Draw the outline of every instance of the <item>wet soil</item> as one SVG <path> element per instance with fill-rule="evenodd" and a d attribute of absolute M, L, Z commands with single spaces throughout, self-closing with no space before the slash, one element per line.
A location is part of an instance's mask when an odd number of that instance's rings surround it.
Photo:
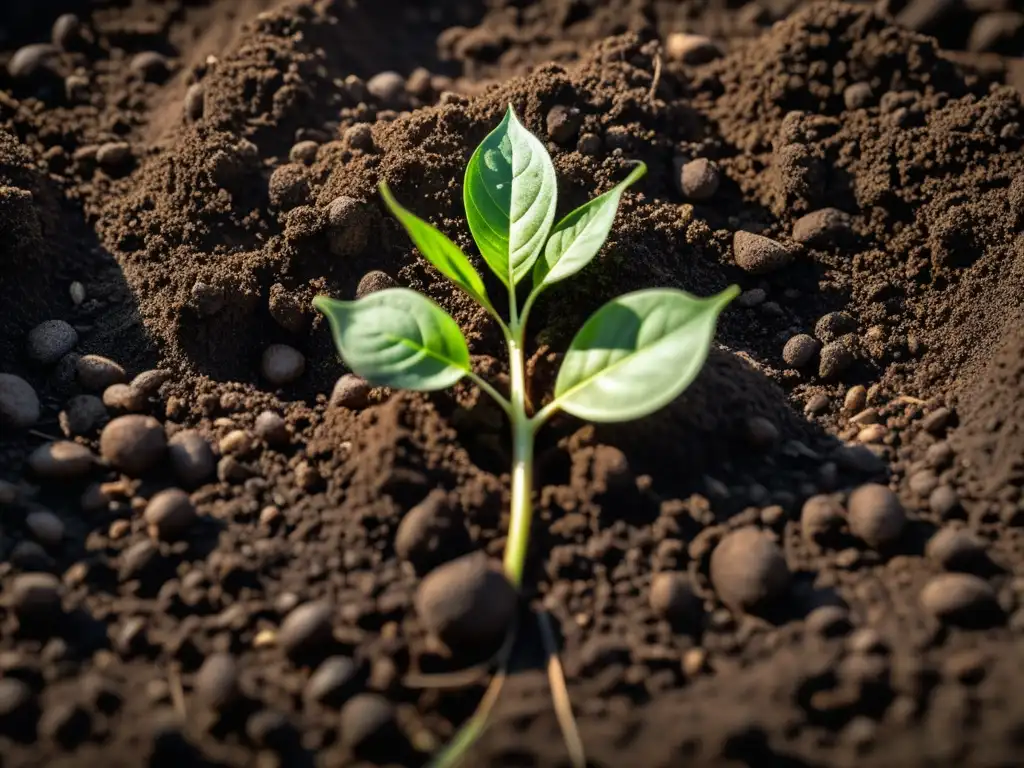
<path fill-rule="evenodd" d="M 614 185 L 641 159 L 650 172 L 627 193 L 602 255 L 577 278 L 547 295 L 532 315 L 529 354 L 534 400 L 543 402 L 571 334 L 604 301 L 631 289 L 668 285 L 706 296 L 736 282 L 744 292 L 722 315 L 710 360 L 690 390 L 659 413 L 633 424 L 598 427 L 559 417 L 539 436 L 536 509 L 524 601 L 554 617 L 579 723 L 592 765 L 1014 766 L 1024 746 L 1019 688 L 1024 672 L 1024 114 L 1021 7 L 1013 2 L 837 3 L 628 0 L 450 0 L 425 6 L 388 0 L 50 2 L 19 6 L 0 21 L 0 518 L 0 763 L 6 766 L 153 765 L 421 765 L 473 710 L 486 678 L 449 690 L 420 689 L 417 677 L 471 667 L 487 653 L 440 644 L 415 597 L 428 572 L 472 551 L 500 559 L 508 523 L 508 432 L 500 412 L 469 385 L 429 396 L 379 390 L 331 395 L 345 370 L 309 300 L 320 292 L 347 299 L 373 285 L 400 284 L 427 293 L 460 321 L 480 372 L 501 382 L 506 373 L 498 329 L 422 260 L 375 195 L 380 181 L 477 259 L 463 218 L 461 180 L 467 158 L 510 103 L 552 152 L 564 212 Z M 547 690 L 537 636 L 528 621 L 496 720 L 469 765 L 568 766 Z M 716 182 L 696 189 L 680 168 L 702 158 Z M 424 543 L 410 542 L 410 518 L 431 519 Z M 292 371 L 267 377 L 267 350 Z M 762 264 L 752 245 L 786 256 Z"/>

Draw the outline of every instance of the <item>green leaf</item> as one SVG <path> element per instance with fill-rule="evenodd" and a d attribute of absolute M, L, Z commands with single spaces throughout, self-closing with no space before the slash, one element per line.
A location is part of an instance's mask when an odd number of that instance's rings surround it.
<path fill-rule="evenodd" d="M 443 274 L 483 306 L 487 308 L 491 306 L 482 279 L 460 248 L 438 229 L 401 206 L 395 199 L 387 185 L 383 183 L 380 186 L 380 194 L 391 211 L 407 231 L 410 237 L 423 256 Z"/>
<path fill-rule="evenodd" d="M 337 349 L 352 371 L 372 384 L 419 391 L 432 391 L 450 387 L 470 371 L 470 359 L 467 344 L 456 322 L 435 303 L 417 292 L 404 288 L 391 288 L 376 292 L 356 301 L 340 301 L 321 296 L 314 298 L 313 306 L 327 317 Z"/>
<path fill-rule="evenodd" d="M 646 165 L 641 162 L 623 181 L 610 190 L 571 212 L 556 225 L 545 247 L 544 254 L 536 261 L 533 271 L 534 290 L 538 291 L 543 287 L 567 278 L 581 270 L 595 257 L 607 238 L 616 214 L 621 197 L 626 188 L 641 178 L 647 171 Z"/>
<path fill-rule="evenodd" d="M 484 139 L 474 152 L 466 169 L 463 193 L 468 225 L 485 261 L 506 286 L 513 287 L 528 274 L 543 248 L 554 219 L 557 191 L 555 170 L 547 151 L 539 140 L 521 125 L 510 106 L 501 124 Z"/>
<path fill-rule="evenodd" d="M 589 318 L 571 343 L 556 380 L 554 405 L 575 416 L 595 422 L 629 421 L 652 413 L 675 399 L 696 377 L 707 358 L 719 314 L 739 292 L 738 287 L 732 286 L 717 295 L 703 299 L 675 289 L 650 289 L 627 294 L 610 301 Z"/>

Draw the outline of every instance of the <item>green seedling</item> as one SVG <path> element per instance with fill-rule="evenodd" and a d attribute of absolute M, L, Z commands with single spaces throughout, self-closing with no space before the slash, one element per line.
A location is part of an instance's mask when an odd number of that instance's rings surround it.
<path fill-rule="evenodd" d="M 680 290 L 661 288 L 636 291 L 611 300 L 590 317 L 572 341 L 564 357 L 551 400 L 534 412 L 527 395 L 524 352 L 526 323 L 532 307 L 547 288 L 576 274 L 595 258 L 609 233 L 623 192 L 647 172 L 642 162 L 618 185 L 555 222 L 557 187 L 554 166 L 542 143 L 520 123 L 511 105 L 500 125 L 475 149 L 464 175 L 463 194 L 468 226 L 484 261 L 502 283 L 508 295 L 507 321 L 494 307 L 481 277 L 463 251 L 443 233 L 401 206 L 383 183 L 379 192 L 425 259 L 491 314 L 503 333 L 509 356 L 510 396 L 506 397 L 471 369 L 469 347 L 456 321 L 429 298 L 406 288 L 385 289 L 351 302 L 317 296 L 313 306 L 327 317 L 339 354 L 352 370 L 372 384 L 419 391 L 442 390 L 467 377 L 497 402 L 511 421 L 512 445 L 510 526 L 504 558 L 504 572 L 514 586 L 521 588 L 531 526 L 534 438 L 540 428 L 558 411 L 595 422 L 621 422 L 641 418 L 672 402 L 695 379 L 708 355 L 719 314 L 739 291 L 735 285 L 710 298 L 699 298 Z M 495 659 L 498 670 L 475 714 L 431 763 L 437 768 L 455 766 L 483 731 L 505 677 L 515 633 L 514 627 Z M 585 765 L 549 618 L 541 612 L 540 623 L 556 711 L 574 766 Z M 533 286 L 520 306 L 517 286 L 529 277 Z"/>

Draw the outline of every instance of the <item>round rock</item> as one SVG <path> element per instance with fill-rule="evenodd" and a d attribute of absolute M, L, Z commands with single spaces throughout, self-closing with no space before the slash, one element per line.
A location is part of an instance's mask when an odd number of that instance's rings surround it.
<path fill-rule="evenodd" d="M 271 447 L 278 447 L 289 444 L 290 439 L 290 432 L 284 418 L 273 411 L 262 411 L 254 423 L 254 433 Z"/>
<path fill-rule="evenodd" d="M 26 514 L 25 525 L 35 539 L 45 546 L 50 547 L 57 547 L 62 543 L 65 533 L 65 526 L 62 520 L 51 511 L 44 509 L 36 509 Z"/>
<path fill-rule="evenodd" d="M 873 548 L 881 548 L 893 544 L 903 533 L 907 520 L 903 507 L 895 493 L 886 486 L 874 482 L 860 486 L 850 493 L 847 506 L 850 531 Z"/>
<path fill-rule="evenodd" d="M 44 43 L 38 43 L 24 46 L 18 49 L 10 59 L 7 65 L 8 72 L 13 79 L 27 79 L 47 73 L 55 62 L 59 52 L 56 46 Z"/>
<path fill-rule="evenodd" d="M 134 413 L 142 410 L 146 404 L 146 396 L 127 384 L 115 384 L 103 390 L 102 401 L 106 407 L 114 411 Z"/>
<path fill-rule="evenodd" d="M 748 526 L 736 530 L 726 535 L 712 553 L 710 563 L 710 576 L 712 584 L 723 603 L 733 609 L 753 613 L 764 609 L 779 599 L 787 590 L 790 580 L 790 573 L 783 553 L 778 545 L 769 535 L 754 527 Z"/>
<path fill-rule="evenodd" d="M 63 320 L 50 320 L 42 323 L 31 330 L 27 337 L 27 354 L 33 360 L 44 365 L 53 365 L 74 348 L 78 341 L 78 334 L 72 326 Z"/>
<path fill-rule="evenodd" d="M 809 364 L 819 352 L 821 345 L 815 338 L 807 334 L 797 334 L 789 339 L 785 344 L 782 351 L 783 360 L 789 366 L 795 368 L 801 368 Z"/>
<path fill-rule="evenodd" d="M 920 593 L 920 603 L 924 609 L 944 623 L 961 626 L 985 625 L 993 622 L 1001 613 L 996 593 L 989 583 L 977 576 L 960 573 L 948 573 L 933 577 Z"/>
<path fill-rule="evenodd" d="M 577 107 L 562 105 L 556 105 L 549 110 L 546 119 L 546 127 L 549 138 L 559 144 L 566 143 L 575 137 L 582 123 L 582 115 Z"/>
<path fill-rule="evenodd" d="M 211 478 L 216 470 L 216 460 L 211 447 L 204 437 L 194 430 L 184 430 L 175 434 L 168 443 L 168 458 L 178 479 L 185 487 L 194 488 Z"/>
<path fill-rule="evenodd" d="M 386 106 L 395 107 L 400 105 L 405 96 L 406 86 L 405 78 L 397 72 L 391 71 L 384 71 L 373 76 L 366 83 L 366 89 L 369 94 Z"/>
<path fill-rule="evenodd" d="M 738 266 L 749 273 L 762 274 L 773 272 L 789 264 L 793 258 L 793 252 L 781 243 L 767 237 L 743 231 L 734 232 L 733 243 L 734 256 Z"/>
<path fill-rule="evenodd" d="M 280 211 L 287 211 L 307 203 L 310 195 L 309 181 L 305 170 L 301 165 L 293 164 L 287 164 L 276 169 L 272 174 L 269 181 L 268 190 L 269 199 L 272 207 Z"/>
<path fill-rule="evenodd" d="M 23 733 L 28 729 L 34 729 L 38 713 L 38 706 L 33 692 L 30 686 L 16 677 L 5 677 L 0 679 L 0 733 L 7 735 L 18 735 L 19 731 Z"/>
<path fill-rule="evenodd" d="M 352 659 L 342 656 L 333 656 L 323 661 L 310 678 L 304 689 L 304 698 L 331 706 L 336 706 L 349 697 L 354 691 L 357 680 L 358 666 Z"/>
<path fill-rule="evenodd" d="M 650 588 L 649 601 L 652 610 L 659 616 L 673 622 L 692 620 L 701 613 L 701 600 L 695 593 L 688 574 L 680 572 L 660 572 L 653 577 Z"/>
<path fill-rule="evenodd" d="M 131 145 L 126 142 L 108 142 L 100 146 L 96 154 L 96 161 L 103 169 L 109 173 L 113 173 L 123 170 L 129 163 L 132 159 L 132 150 Z"/>
<path fill-rule="evenodd" d="M 926 545 L 925 555 L 949 571 L 971 572 L 986 563 L 986 542 L 978 536 L 965 528 L 944 527 L 935 533 Z"/>
<path fill-rule="evenodd" d="M 129 475 L 140 476 L 157 464 L 164 456 L 168 446 L 163 428 L 155 418 L 143 415 L 131 414 L 114 418 L 103 430 L 100 437 L 100 449 L 102 457 L 116 468 Z"/>
<path fill-rule="evenodd" d="M 857 328 L 857 322 L 852 316 L 845 312 L 836 311 L 825 314 L 815 324 L 815 336 L 824 343 L 828 343 L 838 339 L 842 336 L 854 332 Z"/>
<path fill-rule="evenodd" d="M 292 610 L 284 620 L 278 632 L 278 640 L 287 654 L 293 657 L 313 651 L 326 645 L 332 640 L 332 621 L 333 611 L 329 604 L 322 602 L 311 602 L 299 606 Z"/>
<path fill-rule="evenodd" d="M 221 710 L 235 701 L 239 693 L 238 683 L 239 679 L 239 671 L 236 659 L 230 653 L 216 653 L 206 658 L 196 675 L 194 683 L 195 694 L 198 700 L 209 709 L 216 711 Z"/>
<path fill-rule="evenodd" d="M 362 298 L 372 293 L 390 288 L 396 287 L 398 283 L 385 272 L 378 270 L 374 270 L 365 274 L 358 283 L 355 294 L 356 298 Z"/>
<path fill-rule="evenodd" d="M 412 564 L 417 573 L 426 573 L 454 555 L 462 555 L 470 545 L 469 537 L 464 527 L 456 520 L 449 506 L 446 491 L 436 488 L 422 501 L 407 512 L 399 524 L 395 538 L 395 550 L 399 557 Z"/>
<path fill-rule="evenodd" d="M 931 511 L 942 519 L 948 519 L 953 516 L 960 508 L 960 500 L 959 495 L 955 489 L 949 485 L 943 484 L 935 488 L 929 496 L 928 504 Z"/>
<path fill-rule="evenodd" d="M 63 411 L 59 415 L 59 422 L 63 431 L 67 436 L 90 435 L 106 423 L 108 415 L 107 409 L 102 400 L 94 395 L 76 395 L 68 400 Z"/>
<path fill-rule="evenodd" d="M 850 217 L 844 212 L 834 208 L 826 208 L 804 215 L 796 221 L 793 228 L 792 237 L 796 242 L 813 246 L 823 246 L 835 243 L 850 231 Z"/>
<path fill-rule="evenodd" d="M 333 199 L 327 208 L 328 243 L 331 253 L 340 257 L 352 257 L 361 254 L 365 249 L 369 240 L 371 225 L 371 216 L 365 205 L 356 199 L 346 195 L 342 195 Z"/>
<path fill-rule="evenodd" d="M 114 361 L 99 355 L 89 354 L 79 358 L 76 365 L 78 380 L 82 387 L 93 392 L 101 392 L 112 385 L 125 382 L 128 378 L 124 368 Z"/>
<path fill-rule="evenodd" d="M 330 405 L 356 410 L 364 408 L 368 405 L 371 388 L 368 382 L 355 374 L 350 373 L 340 376 L 331 392 Z"/>
<path fill-rule="evenodd" d="M 37 422 L 40 416 L 40 403 L 34 388 L 26 381 L 20 377 L 13 374 L 0 373 L 0 426 L 17 429 L 22 429 L 30 427 Z"/>
<path fill-rule="evenodd" d="M 478 552 L 462 556 L 433 570 L 421 581 L 415 597 L 415 607 L 421 621 L 428 630 L 451 648 L 480 647 L 496 647 L 504 637 L 519 605 L 517 591 L 501 572 L 495 569 L 484 553 Z"/>
<path fill-rule="evenodd" d="M 398 734 L 394 708 L 382 695 L 370 693 L 364 693 L 355 696 L 346 703 L 340 712 L 340 737 L 344 746 L 358 757 L 368 757 L 385 748 L 393 748 L 395 739 Z"/>
<path fill-rule="evenodd" d="M 96 456 L 86 447 L 70 441 L 56 441 L 39 447 L 30 454 L 27 462 L 34 475 L 44 480 L 75 480 L 87 475 L 95 465 Z"/>
<path fill-rule="evenodd" d="M 60 15 L 55 21 L 51 29 L 51 39 L 54 45 L 61 49 L 66 51 L 71 49 L 81 38 L 82 30 L 82 25 L 78 16 L 72 13 L 66 13 Z"/>
<path fill-rule="evenodd" d="M 819 367 L 818 372 L 820 377 L 824 379 L 832 379 L 840 375 L 850 367 L 856 359 L 854 353 L 845 339 L 840 339 L 828 343 L 820 350 Z"/>
<path fill-rule="evenodd" d="M 167 489 L 155 494 L 147 504 L 144 515 L 150 534 L 153 538 L 165 541 L 174 541 L 186 535 L 198 518 L 196 510 L 188 494 L 181 489 Z"/>
<path fill-rule="evenodd" d="M 146 80 L 152 82 L 161 82 L 166 79 L 170 71 L 170 61 L 165 55 L 155 51 L 144 51 L 135 55 L 130 62 L 129 67 L 131 71 L 141 76 Z"/>
<path fill-rule="evenodd" d="M 717 164 L 706 158 L 698 158 L 682 164 L 679 170 L 679 187 L 682 194 L 688 199 L 700 201 L 707 200 L 714 196 L 720 186 L 721 174 Z"/>
<path fill-rule="evenodd" d="M 805 540 L 821 546 L 830 546 L 837 543 L 839 534 L 846 521 L 843 508 L 837 499 L 828 495 L 816 495 L 807 499 L 802 508 L 800 521 L 802 534 Z"/>
<path fill-rule="evenodd" d="M 60 581 L 54 575 L 47 573 L 24 573 L 14 577 L 10 590 L 10 606 L 21 623 L 28 625 L 37 625 L 51 622 L 62 614 L 62 590 Z"/>
<path fill-rule="evenodd" d="M 261 362 L 261 370 L 267 381 L 276 386 L 281 386 L 295 381 L 304 374 L 306 362 L 304 355 L 296 349 L 290 346 L 282 344 L 273 344 L 264 351 Z"/>

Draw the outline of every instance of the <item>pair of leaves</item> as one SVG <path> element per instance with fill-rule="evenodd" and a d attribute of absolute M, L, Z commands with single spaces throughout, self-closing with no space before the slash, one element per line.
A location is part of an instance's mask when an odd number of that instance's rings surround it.
<path fill-rule="evenodd" d="M 485 138 L 472 156 L 464 177 L 464 202 L 469 228 L 485 262 L 506 287 L 513 289 L 532 271 L 534 293 L 579 271 L 595 257 L 610 231 L 623 192 L 647 172 L 642 162 L 619 185 L 570 213 L 553 227 L 558 191 L 554 167 L 544 145 L 519 122 L 510 106 L 501 124 Z M 380 193 L 393 214 L 400 221 L 421 253 L 443 274 L 483 306 L 494 313 L 482 279 L 461 249 L 439 230 L 401 206 L 384 183 Z"/>
<path fill-rule="evenodd" d="M 739 290 L 733 287 L 709 298 L 698 298 L 676 289 L 649 289 L 623 295 L 607 303 L 586 322 L 570 345 L 555 383 L 555 405 L 568 413 L 595 422 L 629 421 L 656 411 L 677 397 L 697 376 L 707 356 L 719 314 Z M 352 303 L 317 297 L 314 305 L 328 317 L 337 347 L 354 372 L 372 383 L 425 391 L 447 388 L 469 373 L 469 349 L 456 323 L 431 300 L 409 289 L 397 288 L 382 290 Z"/>

